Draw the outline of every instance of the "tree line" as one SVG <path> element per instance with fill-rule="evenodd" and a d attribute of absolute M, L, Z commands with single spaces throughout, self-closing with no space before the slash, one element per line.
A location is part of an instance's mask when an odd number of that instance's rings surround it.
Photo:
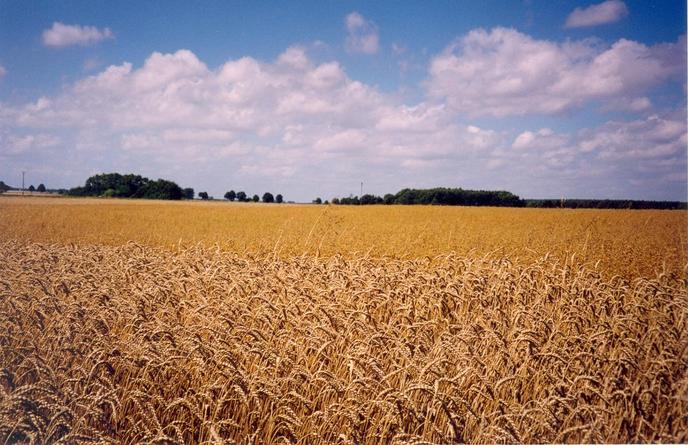
<path fill-rule="evenodd" d="M 234 190 L 230 190 L 224 194 L 224 199 L 229 201 L 248 202 L 257 202 L 261 201 L 265 203 L 283 203 L 283 197 L 280 193 L 273 197 L 273 194 L 269 192 L 263 194 L 262 199 L 255 193 L 250 199 L 244 191 L 235 192 Z"/>
<path fill-rule="evenodd" d="M 507 191 L 468 190 L 455 188 L 410 189 L 406 188 L 394 194 L 385 194 L 383 197 L 371 194 L 365 194 L 360 197 L 356 196 L 341 198 L 332 198 L 331 203 L 337 205 L 430 205 L 475 206 L 520 207 L 541 208 L 586 208 L 609 209 L 688 209 L 688 203 L 677 201 L 618 200 L 598 199 L 522 199 L 517 195 Z M 323 203 L 319 197 L 312 202 L 318 204 Z"/>
<path fill-rule="evenodd" d="M 70 196 L 84 196 L 107 197 L 153 199 L 171 200 L 194 199 L 195 193 L 194 188 L 182 188 L 173 181 L 163 179 L 151 180 L 145 177 L 133 174 L 106 173 L 94 175 L 88 178 L 83 186 L 75 187 L 66 192 Z M 261 198 L 257 195 L 250 197 L 243 191 L 236 193 L 231 189 L 223 197 L 229 201 L 250 202 L 259 202 Z M 266 203 L 283 203 L 283 198 L 282 194 L 273 195 L 267 191 L 262 197 L 262 201 Z M 203 200 L 209 200 L 213 199 L 206 191 L 198 192 L 198 197 Z"/>
<path fill-rule="evenodd" d="M 332 199 L 331 204 L 339 205 L 433 205 L 553 208 L 640 209 L 688 210 L 688 203 L 679 201 L 622 200 L 604 199 L 522 199 L 517 195 L 507 191 L 470 190 L 459 188 L 447 188 L 415 189 L 405 188 L 395 194 L 387 194 L 380 196 L 369 194 Z M 172 181 L 163 179 L 153 180 L 134 174 L 107 173 L 94 175 L 88 178 L 83 186 L 75 187 L 68 190 L 63 189 L 55 190 L 47 189 L 43 183 L 36 188 L 31 184 L 29 191 L 46 191 L 77 196 L 87 196 L 133 198 L 177 200 L 182 199 L 194 199 L 195 193 L 193 188 L 182 188 Z M 224 199 L 231 201 L 246 202 L 283 203 L 285 198 L 280 194 L 264 193 L 261 199 L 256 193 L 250 197 L 246 192 L 230 190 L 224 194 Z M 11 190 L 19 190 L 0 181 L 0 193 Z M 201 200 L 214 199 L 204 191 L 197 194 Z M 316 204 L 330 204 L 318 197 L 312 202 Z"/>
<path fill-rule="evenodd" d="M 382 204 L 391 205 L 395 204 L 402 205 L 444 205 L 467 206 L 505 206 L 516 207 L 521 206 L 521 200 L 518 196 L 506 191 L 466 190 L 459 188 L 412 189 L 406 188 L 394 194 L 386 194 L 382 197 L 370 194 L 365 194 L 360 197 L 356 196 L 332 199 L 332 204 L 347 205 L 369 205 Z"/>

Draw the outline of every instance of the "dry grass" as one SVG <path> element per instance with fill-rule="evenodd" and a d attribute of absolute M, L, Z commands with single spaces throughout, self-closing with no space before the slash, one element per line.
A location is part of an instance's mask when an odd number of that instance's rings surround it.
<path fill-rule="evenodd" d="M 130 243 L 120 246 L 70 246 L 4 241 L 0 245 L 0 443 L 106 442 L 115 443 L 394 443 L 420 441 L 443 442 L 683 442 L 688 440 L 688 288 L 684 277 L 667 273 L 654 278 L 606 279 L 592 270 L 543 258 L 524 267 L 501 257 L 467 258 L 450 255 L 414 260 L 374 259 L 361 254 L 323 258 L 312 256 L 239 255 L 201 246 L 173 251 Z"/>

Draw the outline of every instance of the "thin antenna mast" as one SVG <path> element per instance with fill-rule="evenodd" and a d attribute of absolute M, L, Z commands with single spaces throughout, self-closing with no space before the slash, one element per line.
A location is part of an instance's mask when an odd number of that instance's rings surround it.
<path fill-rule="evenodd" d="M 26 171 L 24 170 L 22 170 L 22 196 L 24 195 L 25 185 L 25 175 Z"/>

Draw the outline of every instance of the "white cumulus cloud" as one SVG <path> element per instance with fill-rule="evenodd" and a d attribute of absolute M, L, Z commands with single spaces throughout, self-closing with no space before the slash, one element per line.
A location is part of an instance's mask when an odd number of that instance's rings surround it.
<path fill-rule="evenodd" d="M 668 158 L 685 156 L 688 145 L 687 125 L 685 119 L 685 113 L 672 112 L 660 115 L 656 114 L 644 118 L 627 121 L 609 121 L 594 128 L 581 130 L 573 135 L 558 133 L 548 128 L 541 129 L 537 131 L 524 131 L 513 140 L 512 147 L 516 153 L 541 153 L 547 155 L 562 149 L 581 156 L 591 156 L 599 160 L 634 161 L 641 159 L 654 161 Z"/>
<path fill-rule="evenodd" d="M 524 131 L 517 136 L 512 144 L 512 148 L 523 150 L 539 150 L 544 151 L 563 148 L 569 141 L 568 136 L 555 133 L 550 128 L 543 128 L 536 132 L 528 131 Z"/>
<path fill-rule="evenodd" d="M 104 40 L 114 38 L 113 32 L 108 28 L 99 29 L 93 26 L 67 25 L 60 22 L 54 22 L 51 28 L 44 30 L 42 36 L 44 45 L 50 47 L 65 47 L 75 45 L 87 46 L 96 44 Z"/>
<path fill-rule="evenodd" d="M 449 46 L 431 61 L 426 87 L 430 96 L 447 103 L 456 110 L 474 116 L 488 115 L 498 117 L 536 113 L 552 114 L 583 105 L 594 100 L 616 101 L 637 109 L 647 108 L 649 104 L 642 95 L 650 88 L 672 78 L 685 77 L 686 40 L 684 35 L 675 43 L 648 46 L 631 40 L 620 39 L 607 48 L 593 40 L 571 41 L 560 43 L 536 39 L 512 29 L 496 28 L 489 31 L 483 29 L 473 30 Z"/>
<path fill-rule="evenodd" d="M 601 3 L 592 5 L 586 8 L 577 8 L 567 17 L 566 24 L 566 28 L 585 27 L 594 26 L 616 22 L 628 15 L 628 9 L 624 2 L 620 0 L 608 0 Z"/>
<path fill-rule="evenodd" d="M 359 12 L 352 12 L 346 16 L 345 21 L 347 30 L 346 47 L 347 51 L 354 53 L 373 54 L 377 53 L 379 49 L 379 37 L 377 28 L 374 23 L 365 19 Z"/>
<path fill-rule="evenodd" d="M 18 106 L 0 106 L 0 132 L 40 132 L 62 134 L 64 159 L 83 156 L 90 168 L 100 168 L 101 162 L 110 165 L 147 165 L 159 176 L 184 166 L 183 171 L 222 170 L 222 176 L 242 177 L 241 181 L 276 181 L 276 177 L 302 182 L 301 178 L 318 181 L 333 177 L 347 178 L 374 167 L 381 182 L 384 178 L 381 172 L 435 164 L 445 168 L 455 160 L 478 156 L 502 142 L 502 136 L 494 131 L 458 122 L 452 111 L 441 105 L 429 105 L 423 102 L 413 105 L 400 104 L 396 96 L 382 93 L 373 87 L 349 78 L 338 62 L 314 63 L 301 47 L 290 47 L 270 63 L 247 57 L 231 60 L 215 68 L 210 68 L 188 49 L 169 54 L 152 53 L 139 68 L 127 63 L 110 66 L 65 88 L 62 93 Z M 340 186 L 332 186 L 333 194 Z"/>
<path fill-rule="evenodd" d="M 457 186 L 468 188 L 506 188 L 524 196 L 537 197 L 545 193 L 570 196 L 584 186 L 607 197 L 606 190 L 625 190 L 628 178 L 638 181 L 657 176 L 650 188 L 628 189 L 637 196 L 678 197 L 683 189 L 680 181 L 665 179 L 685 177 L 686 147 L 685 113 L 663 114 L 654 109 L 648 118 L 650 102 L 639 91 L 676 74 L 674 55 L 680 43 L 649 47 L 623 40 L 603 49 L 590 42 L 555 43 L 536 40 L 511 30 L 471 32 L 457 50 L 445 51 L 433 60 L 427 85 L 429 96 L 408 104 L 397 93 L 387 93 L 350 77 L 338 61 L 315 62 L 301 46 L 290 47 L 270 62 L 244 56 L 210 68 L 190 50 L 151 54 L 142 65 L 115 64 L 62 88 L 58 93 L 23 103 L 0 102 L 0 176 L 8 176 L 26 162 L 43 163 L 63 185 L 75 186 L 94 171 L 121 171 L 166 178 L 221 196 L 229 187 L 255 193 L 267 191 L 287 193 L 288 199 L 309 200 L 316 194 L 327 197 L 356 194 L 361 180 L 365 182 L 367 191 L 380 194 L 408 187 Z M 559 111 L 601 98 L 622 108 L 644 110 L 645 117 L 611 122 L 590 129 L 563 133 L 542 126 L 501 130 L 490 128 L 489 120 L 471 121 L 470 115 L 501 115 Z M 615 85 L 614 78 L 622 85 L 611 93 L 593 84 L 605 80 L 607 89 Z"/>
<path fill-rule="evenodd" d="M 514 188 L 531 197 L 557 196 L 576 197 L 656 199 L 685 199 L 688 167 L 687 162 L 688 141 L 685 111 L 674 111 L 626 121 L 609 121 L 591 128 L 579 130 L 571 134 L 561 133 L 548 128 L 523 131 L 514 138 L 510 150 L 499 146 L 491 152 L 486 168 L 508 176 Z"/>
<path fill-rule="evenodd" d="M 627 122 L 611 121 L 591 131 L 584 131 L 578 143 L 580 150 L 584 152 L 595 152 L 600 159 L 619 160 L 656 160 L 674 157 L 685 157 L 688 146 L 688 137 L 686 127 L 685 114 L 678 113 L 667 115 L 652 115 L 646 118 Z"/>
<path fill-rule="evenodd" d="M 12 135 L 6 138 L 0 137 L 0 141 L 2 141 L 6 148 L 2 154 L 9 155 L 16 155 L 34 152 L 41 153 L 48 149 L 52 148 L 58 145 L 60 141 L 59 138 L 53 135 L 37 133 L 39 134 Z"/>

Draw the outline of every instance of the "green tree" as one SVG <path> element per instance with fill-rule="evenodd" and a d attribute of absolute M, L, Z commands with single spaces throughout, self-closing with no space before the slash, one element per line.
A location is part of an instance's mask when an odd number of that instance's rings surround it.
<path fill-rule="evenodd" d="M 42 183 L 37 187 L 37 191 L 40 192 L 45 192 L 46 190 L 46 188 L 44 184 Z"/>
<path fill-rule="evenodd" d="M 69 194 L 75 196 L 101 196 L 107 193 L 108 196 L 117 197 L 159 199 L 180 199 L 185 195 L 185 191 L 180 188 L 177 184 L 171 181 L 160 179 L 153 181 L 139 175 L 130 174 L 122 175 L 118 173 L 108 173 L 91 176 L 87 179 L 83 187 L 76 187 L 69 190 Z"/>
<path fill-rule="evenodd" d="M 203 200 L 208 200 L 209 198 L 209 196 L 207 192 L 203 191 L 204 192 L 201 192 L 197 195 Z"/>
<path fill-rule="evenodd" d="M 274 198 L 272 194 L 268 192 L 267 192 L 263 194 L 262 201 L 265 203 L 272 203 L 274 202 Z"/>
<path fill-rule="evenodd" d="M 35 191 L 35 187 L 32 185 L 31 184 L 28 190 L 31 192 L 34 192 Z"/>
<path fill-rule="evenodd" d="M 159 179 L 155 181 L 150 181 L 136 191 L 133 197 L 139 198 L 150 199 L 173 200 L 180 200 L 183 195 L 183 190 L 174 182 L 162 179 Z"/>
<path fill-rule="evenodd" d="M 383 202 L 383 199 L 378 196 L 377 196 L 370 194 L 365 194 L 361 196 L 360 200 L 360 204 L 363 205 L 379 204 Z"/>
<path fill-rule="evenodd" d="M 312 202 L 315 204 L 322 204 L 322 199 L 319 197 L 318 197 Z"/>
<path fill-rule="evenodd" d="M 281 194 L 277 194 L 275 198 L 275 202 L 278 203 L 283 203 L 283 196 Z"/>
<path fill-rule="evenodd" d="M 260 197 L 256 194 L 254 194 L 252 198 L 253 203 L 254 202 L 258 202 L 260 201 Z"/>
<path fill-rule="evenodd" d="M 236 198 L 236 193 L 232 190 L 229 191 L 224 194 L 224 198 L 230 201 L 234 201 Z"/>
<path fill-rule="evenodd" d="M 247 200 L 247 196 L 245 192 L 243 191 L 241 191 L 237 193 L 236 197 L 239 202 L 246 202 Z"/>
<path fill-rule="evenodd" d="M 183 191 L 183 195 L 184 199 L 188 199 L 192 200 L 194 197 L 195 193 L 193 188 L 184 188 Z"/>

